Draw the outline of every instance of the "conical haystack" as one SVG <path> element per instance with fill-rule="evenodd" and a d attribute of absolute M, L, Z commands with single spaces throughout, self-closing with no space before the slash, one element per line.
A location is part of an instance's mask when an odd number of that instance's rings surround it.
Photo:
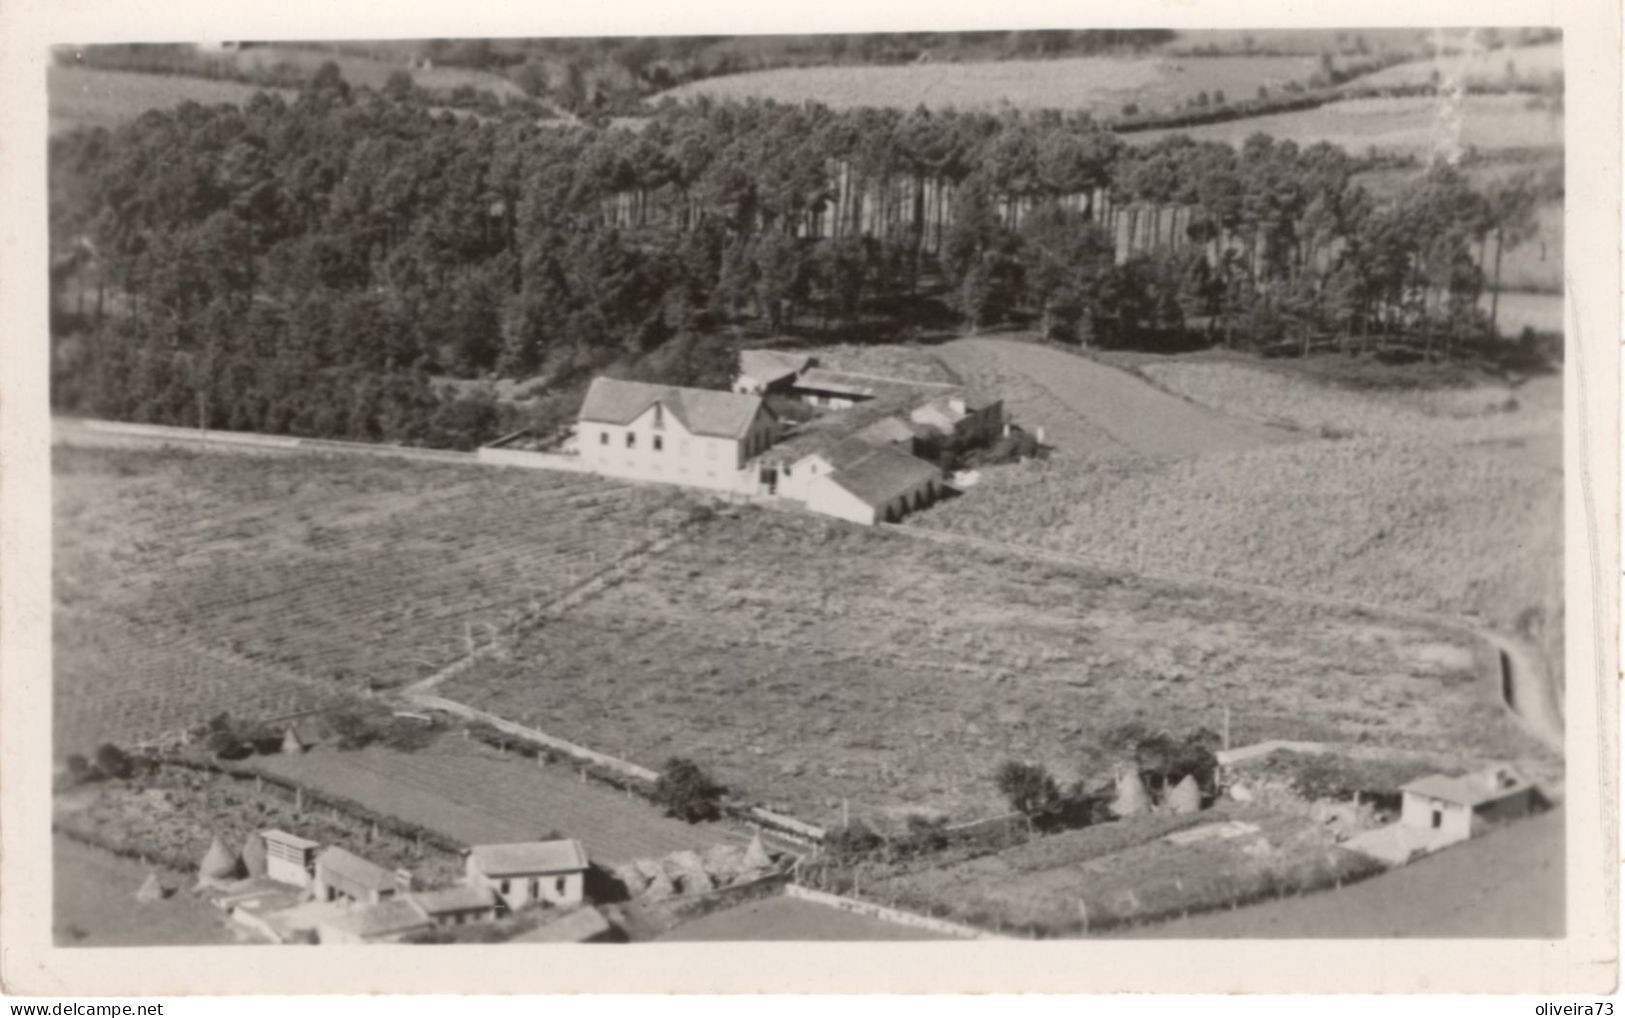
<path fill-rule="evenodd" d="M 266 875 L 268 854 L 263 837 L 257 833 L 250 833 L 245 840 L 241 853 L 243 867 L 249 877 L 262 877 Z"/>
<path fill-rule="evenodd" d="M 1110 807 L 1112 812 L 1119 817 L 1137 816 L 1149 812 L 1151 805 L 1151 798 L 1138 771 L 1130 768 L 1120 772 L 1116 784 L 1116 795 Z"/>
<path fill-rule="evenodd" d="M 753 871 L 771 868 L 773 864 L 771 857 L 763 845 L 759 831 L 757 832 L 745 850 L 743 858 L 743 866 L 748 871 Z"/>
<path fill-rule="evenodd" d="M 228 881 L 236 878 L 239 874 L 241 862 L 237 855 L 229 851 L 217 835 L 199 865 L 199 881 Z"/>
<path fill-rule="evenodd" d="M 1177 814 L 1189 814 L 1199 812 L 1201 808 L 1201 793 L 1194 776 L 1188 774 L 1169 791 L 1165 800 L 1165 806 L 1169 812 Z"/>
<path fill-rule="evenodd" d="M 676 886 L 662 869 L 645 887 L 642 893 L 645 898 L 656 901 L 672 897 L 676 892 Z"/>
<path fill-rule="evenodd" d="M 162 900 L 166 896 L 166 891 L 155 872 L 150 872 L 136 893 L 135 900 L 139 903 L 149 903 Z"/>

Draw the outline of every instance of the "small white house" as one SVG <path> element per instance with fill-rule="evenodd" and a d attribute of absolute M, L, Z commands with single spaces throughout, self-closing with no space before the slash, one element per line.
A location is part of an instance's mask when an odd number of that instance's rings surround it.
<path fill-rule="evenodd" d="M 467 886 L 491 890 L 508 910 L 517 910 L 536 903 L 564 906 L 579 904 L 583 897 L 588 860 L 583 846 L 573 838 L 553 841 L 485 845 L 475 846 L 469 851 L 466 864 Z"/>
<path fill-rule="evenodd" d="M 748 461 L 769 449 L 777 437 L 777 420 L 759 396 L 683 387 L 653 385 L 599 377 L 592 382 L 580 412 L 577 437 L 580 459 L 587 469 L 605 476 L 685 485 L 731 492 L 754 493 L 757 481 L 745 468 Z"/>
<path fill-rule="evenodd" d="M 276 829 L 264 830 L 260 835 L 266 845 L 266 876 L 278 882 L 303 888 L 312 886 L 316 870 L 316 854 L 320 847 L 319 843 Z"/>
<path fill-rule="evenodd" d="M 1468 839 L 1485 825 L 1528 815 L 1536 808 L 1538 790 L 1510 768 L 1499 767 L 1460 777 L 1430 775 L 1402 786 L 1401 825 L 1428 833 L 1436 847 Z"/>

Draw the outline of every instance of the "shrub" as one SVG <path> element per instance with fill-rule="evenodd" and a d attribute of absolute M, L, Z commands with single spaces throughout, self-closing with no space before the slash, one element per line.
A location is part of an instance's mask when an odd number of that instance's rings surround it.
<path fill-rule="evenodd" d="M 134 772 L 134 763 L 128 754 L 112 743 L 103 743 L 94 751 L 96 768 L 104 777 L 123 779 L 131 777 Z"/>
<path fill-rule="evenodd" d="M 720 816 L 720 801 L 725 789 L 693 760 L 675 757 L 667 761 L 654 789 L 654 800 L 670 815 L 691 823 L 715 819 Z"/>
<path fill-rule="evenodd" d="M 823 846 L 826 853 L 836 858 L 849 858 L 873 852 L 883 844 L 883 839 L 863 821 L 857 820 L 840 827 L 831 828 L 826 833 Z"/>
<path fill-rule="evenodd" d="M 1008 760 L 1000 766 L 995 776 L 997 787 L 1014 809 L 1030 818 L 1036 818 L 1057 813 L 1061 804 L 1060 790 L 1052 775 L 1042 766 L 1013 760 Z"/>

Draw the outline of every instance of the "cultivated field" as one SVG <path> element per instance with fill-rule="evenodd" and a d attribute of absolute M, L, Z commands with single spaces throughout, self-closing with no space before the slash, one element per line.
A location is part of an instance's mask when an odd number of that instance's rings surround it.
<path fill-rule="evenodd" d="M 1357 939 L 1397 937 L 1444 938 L 1513 937 L 1544 940 L 1561 938 L 1565 932 L 1564 812 L 1560 809 L 1488 834 L 1369 881 L 1305 897 L 1290 898 L 1125 930 L 1125 936 L 1176 939 L 1296 939 L 1314 937 Z"/>
<path fill-rule="evenodd" d="M 1117 115 L 1125 103 L 1137 103 L 1142 111 L 1178 104 L 1201 93 L 1221 91 L 1234 98 L 1253 96 L 1260 84 L 1277 90 L 1289 82 L 1306 80 L 1319 65 L 1312 57 L 1229 56 L 1225 57 L 1097 57 L 932 64 L 787 68 L 731 75 L 692 82 L 658 95 L 683 100 L 703 95 L 721 99 L 761 98 L 790 103 L 814 101 L 836 108 L 866 107 L 984 109 L 1065 109 Z"/>
<path fill-rule="evenodd" d="M 672 489 L 634 487 L 583 476 L 421 462 L 404 463 L 311 455 L 261 455 L 170 450 L 59 448 L 53 458 L 55 517 L 54 594 L 57 606 L 56 701 L 77 740 L 147 736 L 230 709 L 235 716 L 299 707 L 312 689 L 349 693 L 421 679 L 495 638 L 519 616 L 536 611 L 681 521 L 692 505 Z M 95 718 L 106 719 L 117 730 L 93 731 Z M 118 667 L 126 653 L 136 668 Z"/>
<path fill-rule="evenodd" d="M 543 765 L 472 742 L 444 736 L 435 746 L 409 754 L 374 746 L 356 751 L 317 749 L 299 756 L 276 755 L 254 759 L 254 767 L 324 793 L 361 802 L 369 808 L 421 826 L 466 845 L 534 840 L 553 830 L 581 840 L 593 861 L 610 865 L 687 850 L 699 851 L 740 837 L 721 825 L 691 825 L 664 817 L 654 806 L 594 782 L 583 782 L 564 765 Z"/>
<path fill-rule="evenodd" d="M 47 68 L 48 115 L 50 133 L 62 133 L 76 128 L 115 127 L 150 109 L 167 109 L 188 101 L 209 105 L 223 103 L 243 106 L 258 92 L 267 91 L 288 97 L 293 94 L 287 90 L 269 89 L 235 82 L 53 65 Z"/>
<path fill-rule="evenodd" d="M 967 338 L 936 347 L 935 354 L 957 377 L 1004 398 L 1007 410 L 1023 427 L 1043 426 L 1046 441 L 1060 456 L 1072 458 L 1183 457 L 1242 450 L 1294 440 L 1289 432 L 1208 410 L 1165 393 L 1116 368 L 1054 349 L 997 338 Z"/>
<path fill-rule="evenodd" d="M 1096 778 L 1110 761 L 1099 740 L 1104 731 L 1131 718 L 1178 731 L 1218 726 L 1228 705 L 1237 744 L 1268 738 L 1322 739 L 1515 756 L 1537 751 L 1471 671 L 1441 670 L 1428 660 L 1449 637 L 1425 628 L 1380 624 L 1343 613 L 1204 590 L 1149 585 L 1086 569 L 960 548 L 803 517 L 749 510 L 702 525 L 619 584 L 512 646 L 508 661 L 484 660 L 440 686 L 442 695 L 655 767 L 670 755 L 694 756 L 748 799 L 783 806 L 815 824 L 835 821 L 847 800 L 853 813 L 881 822 L 920 810 L 974 818 L 1002 809 L 990 773 L 1007 756 L 1043 761 L 1065 776 Z"/>
<path fill-rule="evenodd" d="M 1043 936 L 1072 935 L 1225 906 L 1233 902 L 1317 888 L 1372 873 L 1378 865 L 1335 845 L 1331 833 L 1311 819 L 1248 808 L 1227 808 L 1193 816 L 1158 816 L 1135 818 L 1039 838 L 1011 849 L 944 866 L 929 867 L 870 884 L 868 895 L 918 911 L 925 911 L 984 928 L 1017 930 Z M 1232 837 L 1207 837 L 1183 844 L 1168 840 L 1167 833 L 1229 822 L 1250 824 L 1256 831 Z"/>
<path fill-rule="evenodd" d="M 279 65 L 290 66 L 311 77 L 323 64 L 331 62 L 337 65 L 344 80 L 352 85 L 381 90 L 394 72 L 407 71 L 417 87 L 431 92 L 446 93 L 463 86 L 489 91 L 501 98 L 522 97 L 525 93 L 516 83 L 500 75 L 471 68 L 440 66 L 411 68 L 404 54 L 401 60 L 384 60 L 351 53 L 333 53 L 325 50 L 288 45 L 261 45 L 218 55 L 218 59 L 226 60 L 245 70 L 269 70 Z"/>
<path fill-rule="evenodd" d="M 1201 125 L 1136 132 L 1122 135 L 1131 144 L 1151 143 L 1167 136 L 1184 135 L 1200 141 L 1215 141 L 1238 146 L 1256 132 L 1292 140 L 1303 146 L 1325 141 L 1361 156 L 1370 149 L 1426 157 L 1453 144 L 1486 152 L 1509 149 L 1560 148 L 1564 143 L 1564 114 L 1532 105 L 1530 98 L 1522 95 L 1469 95 L 1463 100 L 1458 124 L 1446 116 L 1440 99 L 1424 96 L 1351 99 L 1314 108 Z"/>
<path fill-rule="evenodd" d="M 1166 388 L 1235 420 L 1248 418 L 1302 428 L 1299 440 L 1165 462 L 1126 457 L 1040 460 L 988 472 L 971 492 L 914 518 L 922 526 L 1034 545 L 1144 570 L 1205 575 L 1403 608 L 1482 616 L 1494 625 L 1535 639 L 1556 671 L 1561 669 L 1561 493 L 1559 392 L 1556 379 L 1538 379 L 1511 393 L 1501 389 L 1372 398 L 1261 368 L 1171 358 L 1140 370 Z M 1067 355 L 1011 343 L 1002 358 L 1005 369 L 1052 379 L 1051 357 Z M 1068 418 L 1034 405 L 1030 423 L 1064 425 Z"/>

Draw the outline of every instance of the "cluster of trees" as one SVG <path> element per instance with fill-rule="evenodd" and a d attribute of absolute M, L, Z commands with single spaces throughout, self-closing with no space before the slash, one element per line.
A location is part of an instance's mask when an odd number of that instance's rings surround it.
<path fill-rule="evenodd" d="M 1161 794 L 1191 776 L 1205 797 L 1215 794 L 1218 765 L 1215 753 L 1222 742 L 1216 733 L 1200 728 L 1180 736 L 1150 728 L 1139 722 L 1128 722 L 1105 733 L 1102 746 L 1124 764 L 1134 769 L 1149 793 Z M 1044 766 L 1028 762 L 1007 759 L 995 772 L 994 782 L 1013 810 L 1023 815 L 1038 829 L 1082 826 L 1110 818 L 1108 804 L 1114 794 L 1110 785 L 1091 788 L 1085 780 L 1063 787 Z"/>
<path fill-rule="evenodd" d="M 1195 328 L 1239 346 L 1331 335 L 1380 336 L 1446 355 L 1486 329 L 1475 310 L 1487 263 L 1527 232 L 1535 189 L 1520 179 L 1480 192 L 1455 168 L 1436 166 L 1386 202 L 1352 183 L 1362 163 L 1328 144 L 1304 148 L 1257 135 L 1239 149 L 1176 138 L 1133 148 L 1082 116 L 827 110 L 767 103 L 667 105 L 638 132 L 512 120 L 481 122 L 428 110 L 417 97 L 351 89 L 331 67 L 291 102 L 262 94 L 243 107 L 187 105 L 148 113 L 116 131 L 86 130 L 52 140 L 50 163 L 55 400 L 62 409 L 157 423 L 467 447 L 525 421 L 479 392 L 449 397 L 436 378 L 541 377 L 558 393 L 601 371 L 700 386 L 725 383 L 733 367 L 730 336 L 741 329 L 896 331 L 955 318 L 971 328 L 1033 321 L 1048 335 L 1118 345 Z M 939 246 L 924 245 L 925 212 L 896 203 L 893 230 L 812 236 L 805 224 L 836 201 L 836 164 L 868 188 L 931 180 L 952 196 Z M 1183 234 L 1129 254 L 1091 213 L 1097 193 L 1117 207 L 1184 208 Z M 611 210 L 629 197 L 650 213 L 623 229 Z"/>

